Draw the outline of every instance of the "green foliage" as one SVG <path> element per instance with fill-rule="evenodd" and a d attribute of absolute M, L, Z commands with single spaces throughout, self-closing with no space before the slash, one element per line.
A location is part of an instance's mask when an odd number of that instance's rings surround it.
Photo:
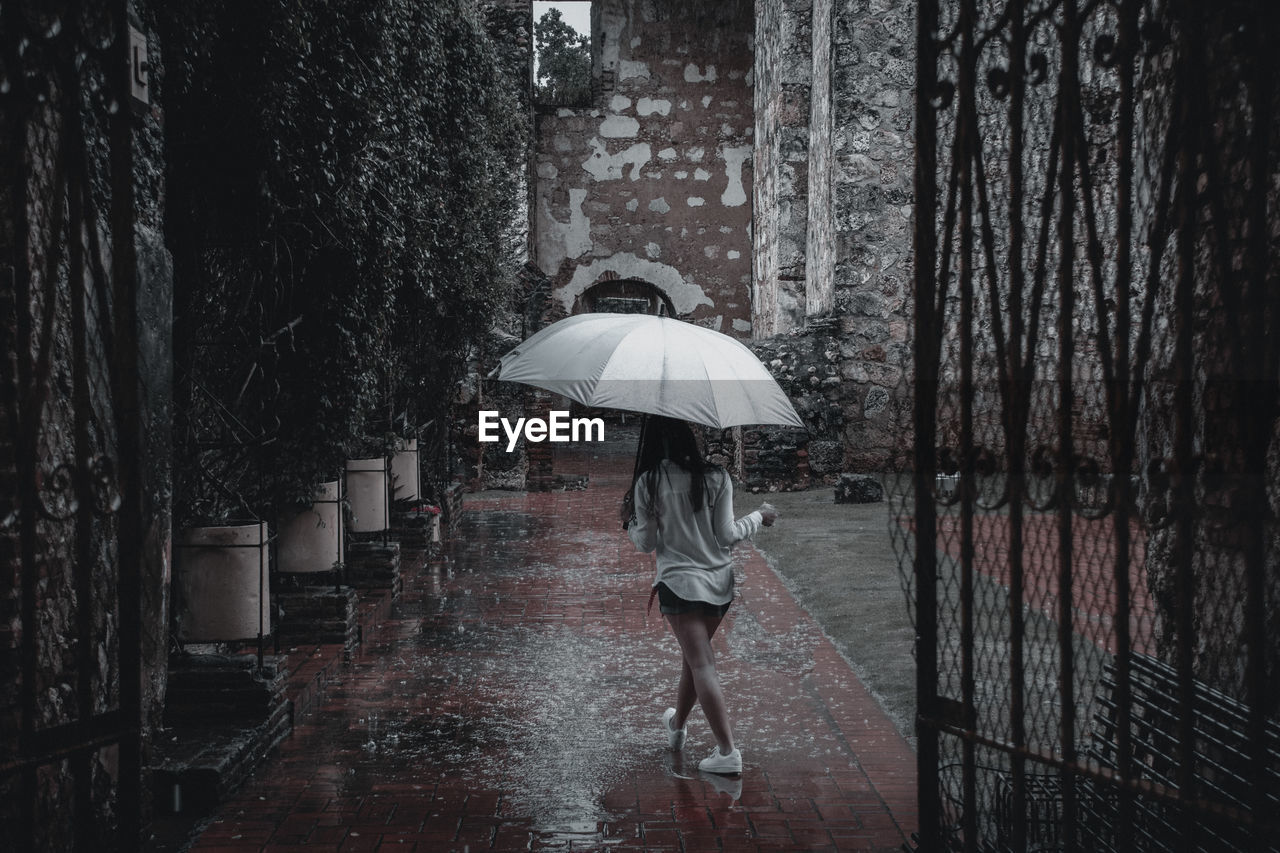
<path fill-rule="evenodd" d="M 443 422 L 470 349 L 514 284 L 510 233 L 519 210 L 519 177 L 529 133 L 493 44 L 469 0 L 216 0 L 195 4 L 167 4 L 163 32 L 170 79 L 165 101 L 170 163 L 169 236 L 179 283 L 175 309 L 178 355 L 176 516 L 180 522 L 199 516 L 272 513 L 340 472 L 344 458 L 383 451 L 387 433 Z"/>
<path fill-rule="evenodd" d="M 560 9 L 550 8 L 539 20 L 535 29 L 535 37 L 538 59 L 536 98 L 540 103 L 562 105 L 579 105 L 589 102 L 591 91 L 591 45 L 589 36 L 580 34 L 563 20 Z"/>

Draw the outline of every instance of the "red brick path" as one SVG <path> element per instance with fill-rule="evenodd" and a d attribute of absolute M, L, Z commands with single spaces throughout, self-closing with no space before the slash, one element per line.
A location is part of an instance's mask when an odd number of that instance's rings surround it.
<path fill-rule="evenodd" d="M 197 850 L 793 850 L 899 850 L 916 826 L 914 754 L 838 653 L 752 547 L 740 547 L 740 595 L 715 642 L 720 668 L 746 767 L 739 779 L 698 774 L 695 763 L 715 745 L 698 709 L 691 718 L 689 743 L 682 755 L 668 752 L 657 718 L 671 701 L 679 669 L 677 645 L 656 610 L 645 616 L 652 558 L 636 553 L 617 526 L 615 509 L 629 463 L 621 457 L 591 459 L 583 453 L 557 462 L 557 473 L 590 473 L 587 491 L 468 496 L 461 534 L 443 560 L 406 559 L 406 590 L 373 645 L 332 681 L 316 710 L 235 798 L 225 803 L 195 844 Z"/>

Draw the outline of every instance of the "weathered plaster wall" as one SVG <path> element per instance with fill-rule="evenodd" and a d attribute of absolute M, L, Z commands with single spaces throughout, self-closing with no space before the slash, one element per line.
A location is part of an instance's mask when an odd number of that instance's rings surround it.
<path fill-rule="evenodd" d="M 744 336 L 750 333 L 752 146 L 754 127 L 752 91 L 752 5 L 744 0 L 679 2 L 675 0 L 596 0 L 593 7 L 594 46 L 600 92 L 593 108 L 544 110 L 538 118 L 534 201 L 535 263 L 551 280 L 550 316 L 569 315 L 584 292 L 602 281 L 638 278 L 668 296 L 677 314 L 727 333 Z"/>

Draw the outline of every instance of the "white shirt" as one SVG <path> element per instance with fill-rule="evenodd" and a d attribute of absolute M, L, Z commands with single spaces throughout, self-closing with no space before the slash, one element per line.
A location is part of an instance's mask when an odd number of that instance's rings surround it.
<path fill-rule="evenodd" d="M 628 528 L 628 535 L 639 551 L 657 553 L 657 574 L 652 586 L 663 582 L 678 596 L 687 600 L 724 604 L 732 601 L 734 581 L 730 553 L 732 544 L 754 535 L 762 525 L 762 515 L 757 509 L 735 522 L 733 518 L 732 483 L 727 472 L 717 467 L 709 468 L 706 475 L 703 505 L 697 512 L 693 510 L 690 492 L 691 475 L 677 464 L 664 459 L 658 473 L 658 504 L 661 514 L 659 518 L 652 517 L 652 506 L 645 475 L 637 481 L 634 495 L 636 519 Z"/>

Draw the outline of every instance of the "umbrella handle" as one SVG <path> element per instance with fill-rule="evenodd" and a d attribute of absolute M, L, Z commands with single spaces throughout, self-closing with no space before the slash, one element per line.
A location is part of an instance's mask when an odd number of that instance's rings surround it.
<path fill-rule="evenodd" d="M 641 458 L 644 445 L 645 437 L 648 426 L 648 414 L 642 414 L 641 421 L 640 435 L 636 452 L 636 457 L 633 469 L 633 475 L 632 488 L 634 484 L 640 473 Z"/>
<path fill-rule="evenodd" d="M 640 436 L 637 447 L 635 462 L 633 468 L 633 477 L 622 499 L 623 506 L 631 509 L 630 516 L 634 517 L 634 494 L 635 484 L 640 474 L 640 468 L 646 430 L 648 425 L 648 414 L 642 414 Z M 624 520 L 624 530 L 627 525 Z"/>

